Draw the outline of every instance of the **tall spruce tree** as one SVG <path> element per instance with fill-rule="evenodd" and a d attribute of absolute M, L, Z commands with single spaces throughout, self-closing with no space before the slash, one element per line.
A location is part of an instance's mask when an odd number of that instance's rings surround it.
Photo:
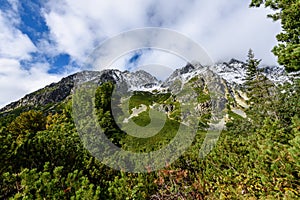
<path fill-rule="evenodd" d="M 256 59 L 252 49 L 249 49 L 248 53 L 248 57 L 246 61 L 247 61 L 246 66 L 247 64 L 246 79 L 246 85 L 250 84 L 252 81 L 258 78 L 258 66 L 261 61 L 261 60 Z"/>
<path fill-rule="evenodd" d="M 273 111 L 271 108 L 274 96 L 274 92 L 275 86 L 267 77 L 262 74 L 261 70 L 258 69 L 258 66 L 262 59 L 256 59 L 253 51 L 250 48 L 248 52 L 248 57 L 246 65 L 247 66 L 246 77 L 246 81 L 245 83 L 247 96 L 249 98 L 247 102 L 250 107 L 247 111 L 247 114 L 254 116 L 256 116 L 255 119 L 252 119 L 254 126 L 258 126 L 262 123 L 264 118 L 271 114 Z"/>
<path fill-rule="evenodd" d="M 245 81 L 246 90 L 249 100 L 248 104 L 249 103 L 254 104 L 252 103 L 256 103 L 264 97 L 269 94 L 268 89 L 268 79 L 258 70 L 258 66 L 261 61 L 261 59 L 256 59 L 254 53 L 252 49 L 249 49 L 248 54 L 248 56 L 246 64 L 247 68 L 246 75 L 246 83 Z"/>

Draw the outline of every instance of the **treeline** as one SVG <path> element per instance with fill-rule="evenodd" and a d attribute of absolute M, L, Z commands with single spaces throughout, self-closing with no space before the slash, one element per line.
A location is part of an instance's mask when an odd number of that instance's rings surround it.
<path fill-rule="evenodd" d="M 227 124 L 227 130 L 223 131 L 217 145 L 205 159 L 199 159 L 199 150 L 205 135 L 204 131 L 199 131 L 193 144 L 186 153 L 175 162 L 156 172 L 134 174 L 116 171 L 102 164 L 89 154 L 82 144 L 71 116 L 72 110 L 71 102 L 64 105 L 64 109 L 60 110 L 55 113 L 46 114 L 37 110 L 30 110 L 8 120 L 4 118 L 0 129 L 1 155 L 0 168 L 1 172 L 0 199 L 10 199 L 127 199 L 217 199 L 222 198 L 235 199 L 246 198 L 244 199 L 258 198 L 262 199 L 283 198 L 291 199 L 300 198 L 300 116 L 300 81 L 280 86 L 271 85 L 268 81 L 262 82 L 259 75 L 248 81 L 247 91 L 249 96 L 248 104 L 251 106 L 245 110 L 248 118 L 243 118 L 236 115 L 230 115 L 230 120 Z M 99 117 L 106 112 L 106 120 L 110 113 L 110 108 L 100 110 L 110 103 L 99 97 L 96 105 L 100 106 L 98 110 Z M 99 96 L 105 96 L 110 90 L 111 85 L 107 84 L 96 91 Z M 107 122 L 106 126 L 114 126 Z"/>

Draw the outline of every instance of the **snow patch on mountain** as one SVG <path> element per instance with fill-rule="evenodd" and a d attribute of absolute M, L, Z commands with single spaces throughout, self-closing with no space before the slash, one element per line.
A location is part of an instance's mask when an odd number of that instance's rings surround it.
<path fill-rule="evenodd" d="M 245 84 L 247 67 L 246 63 L 239 61 L 235 59 L 231 59 L 228 63 L 224 62 L 215 64 L 210 66 L 203 66 L 199 63 L 187 64 L 184 68 L 175 70 L 171 75 L 161 86 L 168 86 L 170 82 L 174 82 L 177 79 L 183 82 L 186 82 L 197 75 L 205 75 L 206 70 L 209 70 L 216 74 L 225 80 L 228 84 L 241 85 Z M 276 84 L 279 83 L 290 82 L 290 75 L 286 73 L 284 67 L 278 66 L 261 66 L 257 69 L 270 80 Z"/>
<path fill-rule="evenodd" d="M 93 72 L 87 71 L 78 73 L 76 76 L 80 78 L 75 82 L 81 83 L 89 81 L 97 82 L 99 85 L 102 82 L 111 81 L 115 83 L 126 83 L 128 90 L 133 91 L 151 91 L 156 90 L 161 91 L 167 88 L 171 85 L 178 79 L 183 85 L 190 80 L 190 79 L 199 75 L 205 76 L 206 72 L 210 71 L 214 73 L 226 81 L 229 85 L 244 85 L 246 78 L 247 65 L 243 62 L 232 58 L 229 62 L 217 63 L 213 65 L 209 66 L 203 66 L 199 63 L 195 62 L 193 63 L 189 63 L 185 66 L 183 68 L 177 69 L 163 82 L 159 81 L 153 76 L 147 72 L 142 70 L 137 71 L 133 72 L 126 71 L 122 72 L 114 69 L 104 70 L 100 72 Z M 261 66 L 257 69 L 270 80 L 276 84 L 281 83 L 287 82 L 291 81 L 292 77 L 300 76 L 298 74 L 294 75 L 290 75 L 285 71 L 284 67 L 278 66 Z"/>
<path fill-rule="evenodd" d="M 197 76 L 201 77 L 205 79 L 207 72 L 211 72 L 209 76 L 213 73 L 223 79 L 226 85 L 230 87 L 236 87 L 234 86 L 242 87 L 243 83 L 245 82 L 247 67 L 245 63 L 232 58 L 228 63 L 224 62 L 215 64 L 210 66 L 203 66 L 199 63 L 189 63 L 181 69 L 177 69 L 163 82 L 159 81 L 153 76 L 147 72 L 142 70 L 132 72 L 126 71 L 122 72 L 115 69 L 108 69 L 101 71 L 82 71 L 64 78 L 59 83 L 53 83 L 33 93 L 27 95 L 18 101 L 13 102 L 0 110 L 0 113 L 5 112 L 20 107 L 26 107 L 42 105 L 59 102 L 70 96 L 74 90 L 75 87 L 86 82 L 91 82 L 97 85 L 100 85 L 105 82 L 111 82 L 125 86 L 121 89 L 132 91 L 151 91 L 155 90 L 160 91 L 168 91 L 170 86 L 176 86 L 176 81 L 180 81 L 181 87 L 191 79 Z M 288 73 L 285 70 L 283 66 L 260 66 L 259 69 L 267 78 L 276 84 L 280 84 L 286 82 L 290 82 L 295 79 L 300 78 L 300 72 Z"/>

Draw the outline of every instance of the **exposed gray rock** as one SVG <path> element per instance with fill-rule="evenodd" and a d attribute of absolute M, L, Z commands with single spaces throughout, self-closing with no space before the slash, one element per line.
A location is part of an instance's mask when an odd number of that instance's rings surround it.
<path fill-rule="evenodd" d="M 199 63 L 189 63 L 181 69 L 177 69 L 162 83 L 153 76 L 145 71 L 141 70 L 135 72 L 121 71 L 113 69 L 109 69 L 101 71 L 84 71 L 69 76 L 56 83 L 52 83 L 44 88 L 25 96 L 18 101 L 11 103 L 0 110 L 0 113 L 6 112 L 17 108 L 24 107 L 33 108 L 31 107 L 43 106 L 58 103 L 70 97 L 76 85 L 88 82 L 92 82 L 98 85 L 108 81 L 122 85 L 123 89 L 132 91 L 145 90 L 150 91 L 156 89 L 163 91 L 168 91 L 174 93 L 178 93 L 188 81 L 195 77 L 199 79 L 199 84 L 205 85 L 209 79 L 209 73 L 219 76 L 218 84 L 214 85 L 215 89 L 222 91 L 226 91 L 235 99 L 234 90 L 238 90 L 243 87 L 246 75 L 246 64 L 235 59 L 231 59 L 228 63 L 221 63 L 210 66 L 203 66 Z M 265 76 L 274 83 L 281 83 L 295 79 L 300 77 L 299 72 L 287 74 L 283 67 L 279 67 L 261 66 L 260 69 Z M 191 94 L 190 97 L 184 97 L 187 98 L 195 98 Z"/>
<path fill-rule="evenodd" d="M 69 76 L 56 83 L 52 83 L 44 88 L 32 93 L 25 96 L 21 99 L 15 102 L 13 102 L 1 109 L 0 108 L 0 113 L 7 112 L 14 109 L 22 107 L 26 107 L 27 109 L 39 106 L 44 106 L 53 103 L 53 104 L 61 102 L 67 98 L 71 95 L 73 91 L 75 86 L 88 82 L 92 82 L 98 85 L 100 85 L 105 82 L 111 82 L 116 83 L 125 84 L 126 89 L 139 89 L 152 87 L 159 84 L 158 80 L 150 74 L 142 70 L 130 73 L 131 72 L 122 72 L 118 70 L 104 70 L 100 72 L 96 71 L 83 71 Z"/>

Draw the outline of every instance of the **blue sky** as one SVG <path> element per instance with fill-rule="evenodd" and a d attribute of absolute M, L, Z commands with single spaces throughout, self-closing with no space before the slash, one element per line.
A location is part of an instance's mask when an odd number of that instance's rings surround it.
<path fill-rule="evenodd" d="M 276 59 L 270 51 L 276 43 L 275 35 L 280 31 L 280 23 L 274 23 L 265 17 L 271 11 L 264 9 L 254 9 L 247 8 L 250 2 L 237 0 L 220 1 L 189 0 L 185 1 L 177 0 L 145 0 L 141 1 L 137 0 L 111 1 L 102 0 L 98 1 L 88 0 L 46 0 L 42 1 L 36 0 L 27 1 L 13 0 L 0 0 L 0 108 L 12 101 L 17 100 L 25 95 L 53 82 L 57 82 L 63 77 L 78 71 L 88 69 L 85 64 L 86 59 L 93 50 L 106 39 L 125 31 L 137 28 L 150 27 L 159 27 L 168 28 L 180 32 L 198 43 L 205 49 L 215 62 L 227 61 L 233 57 L 244 61 L 249 48 L 253 48 L 257 57 L 262 59 L 264 64 L 276 65 Z M 135 70 L 141 65 L 153 62 L 171 66 L 175 69 L 182 66 L 183 62 L 165 53 L 146 50 L 134 52 L 124 56 L 113 67 L 123 70 Z"/>

